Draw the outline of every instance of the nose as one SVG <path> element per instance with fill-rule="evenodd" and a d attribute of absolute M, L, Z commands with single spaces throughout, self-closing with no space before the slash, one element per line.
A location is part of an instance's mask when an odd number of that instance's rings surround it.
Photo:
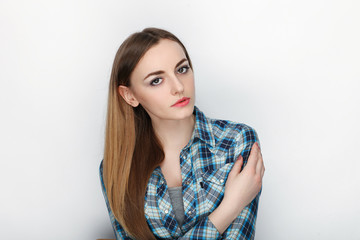
<path fill-rule="evenodd" d="M 180 79 L 176 76 L 173 76 L 171 79 L 171 94 L 173 95 L 182 94 L 184 90 L 184 86 Z"/>

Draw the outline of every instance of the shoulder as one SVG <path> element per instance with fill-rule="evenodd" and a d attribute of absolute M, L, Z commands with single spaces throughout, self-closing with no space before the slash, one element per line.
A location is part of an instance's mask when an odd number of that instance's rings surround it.
<path fill-rule="evenodd" d="M 228 120 L 212 119 L 208 119 L 211 124 L 215 144 L 214 147 L 216 155 L 225 157 L 224 163 L 230 163 L 235 162 L 239 155 L 242 155 L 244 159 L 244 164 L 246 164 L 249 155 L 252 147 L 255 142 L 259 143 L 259 139 L 256 130 L 252 127 L 246 124 Z"/>
<path fill-rule="evenodd" d="M 243 140 L 246 141 L 257 141 L 257 134 L 255 130 L 247 124 L 235 122 L 234 121 L 217 119 L 211 118 L 208 117 L 195 106 L 194 111 L 196 115 L 196 132 L 199 137 L 205 141 L 212 143 L 223 140 L 232 142 L 233 141 Z"/>
<path fill-rule="evenodd" d="M 209 118 L 210 126 L 212 127 L 212 131 L 215 139 L 215 142 L 224 141 L 224 140 L 229 142 L 228 144 L 234 143 L 236 142 L 249 143 L 253 143 L 259 141 L 257 133 L 255 129 L 249 125 L 228 120 L 212 119 Z"/>

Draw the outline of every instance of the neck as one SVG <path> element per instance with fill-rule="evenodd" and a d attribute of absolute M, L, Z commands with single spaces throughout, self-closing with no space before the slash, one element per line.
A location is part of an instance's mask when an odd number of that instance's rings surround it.
<path fill-rule="evenodd" d="M 165 120 L 153 121 L 152 119 L 152 124 L 154 129 L 162 144 L 164 149 L 181 149 L 186 146 L 190 139 L 191 138 L 195 123 L 195 117 L 192 113 L 190 117 L 180 120 Z"/>

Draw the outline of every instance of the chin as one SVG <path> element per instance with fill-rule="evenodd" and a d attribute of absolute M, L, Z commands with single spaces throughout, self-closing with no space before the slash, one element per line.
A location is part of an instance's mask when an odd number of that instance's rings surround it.
<path fill-rule="evenodd" d="M 192 116 L 194 109 L 194 105 L 192 104 L 191 106 L 189 103 L 189 105 L 185 107 L 182 109 L 178 109 L 176 110 L 181 110 L 176 113 L 176 118 L 179 119 L 184 119 Z"/>

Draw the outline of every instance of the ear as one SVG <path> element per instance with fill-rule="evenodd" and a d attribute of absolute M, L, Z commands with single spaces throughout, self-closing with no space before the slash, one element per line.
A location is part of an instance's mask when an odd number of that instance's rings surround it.
<path fill-rule="evenodd" d="M 121 85 L 118 88 L 119 93 L 126 102 L 133 107 L 137 107 L 139 104 L 139 103 L 136 98 L 132 92 L 128 87 Z"/>

